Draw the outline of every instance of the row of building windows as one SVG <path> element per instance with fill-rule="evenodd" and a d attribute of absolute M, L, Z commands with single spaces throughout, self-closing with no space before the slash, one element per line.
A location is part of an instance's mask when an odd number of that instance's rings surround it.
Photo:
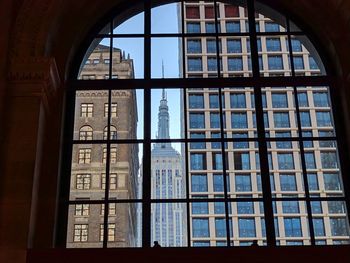
<path fill-rule="evenodd" d="M 222 24 L 220 21 L 217 23 L 218 29 L 218 33 L 244 33 L 249 32 L 249 26 L 247 21 L 243 19 L 244 20 L 238 21 L 222 21 Z M 186 33 L 193 34 L 206 33 L 211 34 L 216 33 L 215 22 L 196 22 L 190 21 L 192 22 L 186 22 Z M 256 22 L 256 32 L 283 32 L 286 30 L 279 25 L 273 22 L 266 22 L 262 23 Z M 225 31 L 221 30 L 222 26 Z M 203 29 L 200 28 L 203 24 Z"/>
<path fill-rule="evenodd" d="M 209 114 L 209 122 L 206 122 L 205 117 L 205 113 L 197 112 L 190 112 L 189 115 L 189 128 L 191 129 L 220 128 L 220 114 L 215 112 Z M 317 117 L 312 119 L 317 121 L 314 125 L 310 125 L 312 124 L 310 113 L 309 111 L 301 111 L 300 114 L 301 127 L 309 127 L 313 126 L 318 127 L 333 127 L 333 123 L 330 111 L 316 111 L 314 115 Z M 241 129 L 256 128 L 256 123 L 255 114 L 253 114 L 251 122 L 248 122 L 248 112 L 230 112 L 231 120 L 227 122 L 226 117 L 230 115 L 224 113 L 223 118 L 223 123 L 225 130 L 228 122 L 231 124 L 231 129 Z M 292 124 L 290 118 L 290 114 L 294 114 L 293 110 L 292 112 L 272 112 L 273 122 L 274 128 L 286 128 L 297 127 L 296 123 Z M 270 127 L 268 120 L 268 113 L 265 113 L 264 121 L 265 129 Z M 295 115 L 295 120 L 297 119 Z"/>
<path fill-rule="evenodd" d="M 290 63 L 288 59 L 284 62 L 282 55 L 266 55 L 262 56 L 259 56 L 259 66 L 261 71 L 266 70 L 273 70 L 275 71 L 290 70 Z M 239 56 L 240 57 L 228 57 L 224 60 L 227 61 L 227 71 L 240 71 L 247 70 L 251 71 L 251 60 L 248 55 L 247 62 L 248 69 L 244 68 L 243 57 Z M 307 70 L 306 65 L 305 67 L 307 61 L 310 70 L 319 70 L 318 66 L 313 58 L 309 57 L 308 56 L 306 60 L 303 56 L 293 56 L 294 68 L 296 70 Z M 188 57 L 187 62 L 187 68 L 188 72 L 205 71 L 203 64 L 203 56 L 196 57 Z M 217 58 L 208 56 L 206 60 L 207 71 L 217 71 Z M 263 56 L 266 57 L 266 61 L 267 69 L 264 65 L 263 61 Z M 222 64 L 222 60 L 220 57 L 220 71 L 223 67 Z"/>
<path fill-rule="evenodd" d="M 79 140 L 93 140 L 93 129 L 91 126 L 85 125 L 79 129 Z M 115 126 L 111 125 L 110 128 L 110 139 L 113 140 L 117 139 L 117 129 Z M 103 131 L 103 140 L 107 140 L 108 134 L 108 127 L 105 127 Z"/>
<path fill-rule="evenodd" d="M 76 177 L 76 185 L 75 185 L 77 190 L 90 190 L 91 188 L 91 174 L 77 174 Z M 113 173 L 112 172 L 109 176 L 109 186 L 110 190 L 114 190 L 118 188 L 117 181 L 117 174 Z M 101 177 L 101 189 L 105 189 L 106 187 L 106 178 L 105 174 L 102 174 Z"/>
<path fill-rule="evenodd" d="M 252 176 L 249 174 L 235 174 L 234 178 L 235 187 L 234 192 L 252 192 L 253 190 Z M 209 192 L 208 181 L 208 176 L 205 174 L 191 174 L 191 193 L 205 192 Z M 324 186 L 324 191 L 341 191 L 342 189 L 339 173 L 332 173 L 323 173 L 322 178 Z M 292 173 L 288 174 L 282 174 L 282 173 L 278 175 L 279 181 L 279 187 L 281 191 L 292 192 L 297 191 L 297 179 L 296 175 Z M 214 192 L 224 192 L 224 182 L 222 174 L 213 174 L 212 179 L 212 188 Z M 311 173 L 307 174 L 309 190 L 312 191 L 319 191 L 320 188 L 319 183 L 318 175 L 315 173 Z M 257 191 L 261 191 L 261 178 L 259 173 L 256 176 Z M 273 192 L 276 189 L 274 175 L 270 175 L 271 188 Z M 230 176 L 227 176 L 227 191 L 230 191 Z"/>
<path fill-rule="evenodd" d="M 85 148 L 83 149 L 79 149 L 78 156 L 78 163 L 81 164 L 90 164 L 92 160 L 91 148 Z M 111 147 L 110 150 L 110 163 L 116 163 L 117 161 L 117 148 L 115 147 Z M 106 163 L 107 157 L 107 149 L 105 148 L 103 148 L 102 161 L 102 163 Z"/>
<path fill-rule="evenodd" d="M 78 216 L 82 216 L 84 217 L 86 216 L 90 216 L 90 204 L 76 204 L 75 206 L 74 215 L 80 217 Z M 109 203 L 108 206 L 109 209 L 108 214 L 110 216 L 116 215 L 117 208 L 117 204 L 115 203 Z M 100 213 L 101 216 L 103 216 L 105 212 L 105 205 L 103 204 L 101 204 Z M 83 199 L 78 199 L 81 200 Z M 93 210 L 94 212 L 94 209 Z"/>
<path fill-rule="evenodd" d="M 94 117 L 94 104 L 92 103 L 81 103 L 80 108 L 80 117 Z M 112 103 L 111 106 L 111 117 L 117 117 L 117 103 Z M 108 103 L 105 103 L 104 106 L 104 117 L 108 117 Z"/>
<path fill-rule="evenodd" d="M 88 242 L 89 230 L 88 224 L 75 224 L 74 227 L 74 232 L 73 241 L 76 242 Z M 112 242 L 116 240 L 116 224 L 112 223 L 110 223 L 109 222 L 107 231 L 108 235 L 108 242 Z M 99 240 L 101 242 L 102 242 L 104 238 L 104 225 L 100 223 Z"/>
<path fill-rule="evenodd" d="M 85 63 L 86 64 L 99 64 L 101 63 L 108 64 L 110 63 L 110 59 L 105 59 L 96 58 L 92 59 L 87 59 Z"/>
<path fill-rule="evenodd" d="M 258 153 L 252 151 L 250 152 L 233 152 L 233 158 L 230 158 L 228 153 L 226 153 L 226 169 L 241 170 L 251 170 L 251 159 L 255 158 L 256 164 L 256 169 L 259 169 L 260 164 L 259 163 Z M 338 169 L 338 162 L 337 153 L 334 151 L 321 151 L 320 154 L 320 164 L 316 165 L 315 156 L 313 152 L 307 152 L 303 155 L 305 156 L 306 168 L 310 170 L 318 168 L 327 169 Z M 268 156 L 270 169 L 277 168 L 274 170 L 295 170 L 297 165 L 295 159 L 301 156 L 298 152 L 295 156 L 295 154 L 287 152 L 277 152 L 275 157 L 277 161 L 277 167 L 274 167 L 272 160 L 272 153 L 268 153 Z M 199 170 L 208 170 L 207 153 L 196 153 L 190 152 L 190 168 L 192 171 Z M 212 153 L 212 170 L 223 170 L 223 160 L 221 152 L 219 153 Z M 229 161 L 233 161 L 231 168 Z"/>
<path fill-rule="evenodd" d="M 330 107 L 328 92 L 312 92 L 312 101 L 308 96 L 307 92 L 298 92 L 298 103 L 299 107 L 309 107 L 309 102 L 313 101 L 313 106 L 318 108 L 325 107 Z M 203 108 L 218 109 L 219 107 L 219 98 L 218 94 L 209 94 L 209 107 L 205 106 L 205 96 L 202 91 L 201 93 L 189 93 L 188 98 L 189 109 L 205 109 Z M 228 95 L 231 109 L 250 108 L 250 107 L 247 107 L 247 96 L 251 96 L 251 104 L 251 108 L 255 108 L 255 101 L 253 93 L 230 93 Z M 274 92 L 270 94 L 271 102 L 271 108 L 286 108 L 293 107 L 293 105 L 289 106 L 288 99 L 288 94 L 285 92 Z M 266 98 L 266 94 L 264 91 L 262 95 L 262 100 L 263 108 L 268 108 Z M 224 108 L 226 109 L 225 100 L 225 96 L 223 95 L 222 103 Z"/>
<path fill-rule="evenodd" d="M 250 42 L 248 38 L 241 37 L 239 38 L 223 38 L 219 40 L 219 52 L 222 53 L 222 43 L 226 43 L 226 49 L 225 53 L 230 54 L 234 53 L 238 54 L 243 53 L 250 53 Z M 206 48 L 204 51 L 202 48 L 202 43 L 204 43 L 204 40 L 197 38 L 191 38 L 187 40 L 187 54 L 194 54 L 209 53 L 216 54 L 217 50 L 216 39 L 208 38 L 205 39 L 206 44 Z M 282 42 L 285 48 L 285 51 L 289 51 L 289 46 L 286 37 L 280 37 L 268 38 L 267 36 L 265 41 L 266 45 L 264 53 L 269 52 L 282 52 Z M 301 43 L 298 39 L 291 39 L 293 53 L 303 52 L 303 47 Z M 258 53 L 263 51 L 261 38 L 258 38 L 257 41 Z M 243 49 L 243 45 L 247 45 L 245 49 Z"/>
<path fill-rule="evenodd" d="M 265 230 L 263 221 L 261 224 L 261 233 L 257 234 L 256 223 L 257 223 L 255 218 L 238 218 L 238 236 L 243 238 L 248 237 L 256 237 L 258 236 L 265 237 Z M 306 233 L 303 233 L 302 224 L 302 219 L 299 217 L 283 217 L 284 237 L 302 237 L 306 235 Z M 192 218 L 192 236 L 195 238 L 210 238 L 209 218 Z M 328 220 L 330 220 L 331 232 L 332 236 L 347 236 L 348 234 L 346 218 L 340 217 L 333 217 Z M 226 223 L 225 218 L 215 218 L 215 237 L 226 237 Z M 313 218 L 313 222 L 315 230 L 315 236 L 325 236 L 324 218 Z M 278 229 L 278 222 L 279 221 L 275 220 L 276 236 L 280 236 Z M 230 219 L 230 236 L 233 237 L 233 231 L 232 222 Z"/>

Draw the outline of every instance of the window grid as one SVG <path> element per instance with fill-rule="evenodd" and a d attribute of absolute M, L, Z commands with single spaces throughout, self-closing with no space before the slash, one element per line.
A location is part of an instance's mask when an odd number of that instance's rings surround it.
<path fill-rule="evenodd" d="M 305 139 L 301 136 L 301 132 L 297 140 L 300 144 L 301 157 L 302 161 L 303 170 L 302 172 L 304 179 L 304 183 L 306 182 L 306 189 L 309 181 L 306 179 L 307 169 L 308 168 L 305 162 L 305 154 L 303 148 L 306 143 Z M 107 140 L 107 147 L 104 153 L 103 157 L 104 163 L 109 162 L 113 163 L 113 160 L 116 160 L 116 151 L 114 156 L 114 148 L 110 147 L 109 141 L 109 137 L 108 135 L 106 139 L 104 136 L 104 140 Z M 327 119 L 328 118 L 326 114 L 323 114 L 323 111 L 319 111 L 319 118 L 317 118 L 317 124 L 319 124 L 319 127 L 326 127 L 333 126 L 333 124 L 331 118 Z M 223 136 L 224 132 L 224 121 L 221 117 L 220 120 L 220 124 L 218 128 L 220 128 L 220 138 L 218 138 L 218 142 L 221 142 L 221 148 L 223 152 L 225 148 L 225 141 L 229 141 L 230 140 L 224 138 Z M 308 211 L 309 224 L 311 221 L 311 229 L 314 222 L 311 215 L 310 202 L 310 193 L 309 195 L 307 188 L 306 190 L 305 188 L 306 197 L 306 201 L 308 205 L 307 209 Z M 228 202 L 229 198 L 227 194 L 227 182 L 225 182 L 226 186 L 225 187 L 225 195 L 224 195 L 226 215 L 226 226 L 228 226 L 229 225 L 228 220 L 229 219 L 228 214 Z M 110 101 L 111 99 L 111 94 L 109 94 L 109 104 L 107 104 L 108 113 L 110 117 L 113 117 L 113 103 L 112 105 Z M 258 141 L 262 140 L 262 139 L 266 141 L 278 141 L 278 139 L 268 138 L 268 139 L 263 136 L 258 135 Z M 91 136 L 90 133 L 87 135 L 81 135 L 80 133 L 80 139 L 83 140 L 88 140 L 85 138 L 89 138 L 89 140 L 92 140 L 92 130 L 91 132 Z M 83 116 L 83 110 L 81 110 L 81 116 L 84 117 L 91 117 L 92 115 L 93 110 L 89 110 L 89 108 L 87 108 L 86 113 L 87 111 L 86 116 Z M 220 116 L 222 116 L 222 110 L 223 100 L 221 96 L 219 96 L 219 104 L 220 104 L 219 108 Z M 188 152 L 188 149 L 187 144 L 192 140 L 187 138 L 187 131 L 184 141 L 186 145 L 186 152 Z M 104 232 L 106 234 L 108 231 L 108 240 L 109 238 L 109 227 L 108 225 L 108 229 L 103 227 L 103 225 L 101 225 L 102 230 L 102 237 Z M 299 114 L 297 114 L 297 120 L 299 128 L 300 132 L 301 130 L 301 119 Z M 316 233 L 311 233 L 311 243 L 315 244 L 314 237 L 315 239 L 315 234 L 320 233 L 318 232 Z M 292 60 L 291 61 L 292 73 L 294 77 L 296 75 L 294 68 L 293 62 L 296 62 Z M 315 100 L 313 101 L 317 101 L 314 106 L 323 107 L 321 105 L 321 99 Z M 289 41 L 290 42 L 291 37 L 290 35 L 289 28 L 287 28 L 287 32 L 285 34 Z M 310 138 L 311 141 L 315 141 L 319 140 L 321 142 L 326 140 L 323 138 Z M 220 69 L 219 60 L 217 60 L 218 62 L 218 66 L 216 69 L 218 72 L 218 76 L 220 76 Z M 288 137 L 287 136 L 286 141 L 294 141 L 297 139 Z M 146 137 L 143 142 L 146 144 L 151 142 Z M 220 86 L 219 89 L 219 94 L 224 94 L 223 90 Z M 294 88 L 294 94 L 297 94 L 297 88 L 295 88 L 299 85 L 295 85 Z M 108 123 L 108 129 L 107 134 L 111 134 L 110 136 L 112 136 L 109 126 L 110 127 Z M 217 21 L 218 17 L 217 10 L 215 12 L 215 20 Z M 329 136 L 329 139 L 336 140 L 336 136 Z M 106 169 L 107 176 L 111 176 L 111 175 L 108 170 L 109 168 Z M 299 108 L 297 104 L 295 109 L 297 113 L 299 112 Z M 254 87 L 255 91 L 259 90 L 262 87 Z M 216 40 L 219 36 L 219 33 L 215 33 Z M 217 23 L 215 23 L 216 31 L 218 31 L 218 27 Z M 104 201 L 108 204 L 109 200 L 107 197 Z M 186 197 L 186 202 L 190 201 L 189 197 Z M 222 158 L 225 158 L 226 154 L 222 154 Z M 219 52 L 219 47 L 217 47 L 217 55 Z M 253 54 L 254 52 L 254 45 L 252 45 Z M 271 233 L 271 228 L 268 227 L 268 232 L 270 231 Z M 76 241 L 76 237 L 74 233 L 74 241 Z M 192 129 L 190 128 L 185 127 L 186 130 Z M 109 180 L 107 180 L 108 184 L 112 182 Z M 187 95 L 187 92 L 185 88 L 184 91 Z M 253 66 L 253 72 L 256 71 Z M 105 106 L 105 115 L 106 113 L 106 104 Z M 224 174 L 226 173 L 226 169 L 224 169 Z M 223 180 L 226 181 L 226 175 Z M 78 178 L 77 180 L 77 189 L 78 187 Z M 254 34 L 254 30 L 250 34 Z M 202 66 L 198 69 L 202 70 Z M 231 245 L 229 241 L 227 245 Z M 145 23 L 146 28 L 148 23 Z M 208 128 L 206 127 L 198 127 L 201 128 Z M 183 26 L 184 25 L 184 21 L 182 21 Z M 291 43 L 289 43 L 289 48 L 291 45 Z M 252 56 L 254 61 L 254 56 L 252 54 Z M 110 118 L 108 118 L 109 123 L 110 122 Z M 80 159 L 80 152 L 79 154 L 79 161 Z M 293 227 L 292 232 L 295 231 Z M 228 236 L 228 240 L 230 240 L 229 235 Z M 91 116 L 87 116 L 90 114 L 91 111 Z M 325 152 L 325 157 L 327 153 L 328 152 Z M 83 186 L 86 183 L 84 182 L 83 182 Z M 252 5 L 250 5 L 250 8 L 252 8 Z M 115 109 L 115 115 L 116 113 L 116 107 Z M 147 119 L 146 115 L 144 119 Z M 205 138 L 204 141 L 208 141 Z M 226 162 L 223 162 L 224 166 Z M 134 200 L 130 200 L 131 203 Z M 227 233 L 229 233 L 229 230 L 227 230 Z M 86 241 L 87 239 L 87 233 L 86 235 Z M 190 242 L 188 242 L 188 245 L 190 245 Z M 89 189 L 90 187 L 90 182 L 89 184 Z M 339 222 L 335 220 L 334 222 Z M 147 241 L 143 243 L 148 243 Z M 298 69 L 297 66 L 295 69 Z M 85 189 L 85 186 L 82 188 Z M 105 195 L 108 197 L 108 194 Z M 112 42 L 113 38 L 111 38 Z M 110 70 L 110 74 L 111 76 L 111 72 Z M 257 111 L 260 109 L 256 109 Z M 113 138 L 111 137 L 111 139 L 115 139 Z M 189 187 L 187 187 L 188 191 Z M 188 228 L 188 232 L 190 231 Z M 79 242 L 83 242 L 85 241 L 81 241 Z M 291 48 L 288 49 L 291 50 Z M 327 83 L 327 81 L 324 82 Z M 313 232 L 313 230 L 310 231 Z M 185 5 L 184 3 L 183 6 Z M 280 140 L 283 141 L 285 140 Z M 186 182 L 188 181 L 187 179 Z M 105 186 L 104 189 L 106 188 Z M 144 189 L 146 188 L 145 186 Z M 106 193 L 108 192 L 107 190 Z M 295 218 L 290 218 L 293 219 Z M 336 224 L 338 223 L 333 223 Z M 103 224 L 106 225 L 108 224 Z M 83 226 L 85 225 L 80 225 Z M 104 246 L 106 245 L 105 243 Z"/>

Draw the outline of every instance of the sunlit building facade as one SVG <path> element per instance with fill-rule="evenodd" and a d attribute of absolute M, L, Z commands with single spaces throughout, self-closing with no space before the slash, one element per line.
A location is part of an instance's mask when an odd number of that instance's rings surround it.
<path fill-rule="evenodd" d="M 108 133 L 111 140 L 130 138 L 136 138 L 137 117 L 136 100 L 135 92 L 126 90 L 113 91 L 111 95 L 111 103 L 108 102 L 108 90 L 91 90 L 77 91 L 75 103 L 74 144 L 72 154 L 70 189 L 70 200 L 80 202 L 74 205 L 70 205 L 68 216 L 67 247 L 102 247 L 104 239 L 105 204 L 97 204 L 83 203 L 92 200 L 104 200 L 108 195 L 108 199 L 131 199 L 136 197 L 137 178 L 139 169 L 138 150 L 138 144 L 111 144 L 107 147 Z M 108 210 L 107 246 L 112 247 L 125 247 L 134 246 L 136 241 L 136 204 L 123 204 L 109 203 Z M 110 59 L 109 55 L 110 48 L 104 45 L 98 44 L 86 60 L 84 66 L 81 70 L 79 78 L 83 80 L 101 80 L 109 77 Z M 113 49 L 113 78 L 128 79 L 133 78 L 133 61 L 129 58 L 125 58 L 120 49 Z M 109 190 L 106 190 L 106 170 L 109 175 Z"/>
<path fill-rule="evenodd" d="M 349 244 L 349 228 L 344 201 L 311 201 L 312 220 L 308 220 L 308 215 L 306 202 L 293 199 L 306 197 L 306 191 L 310 197 L 340 197 L 344 196 L 336 144 L 334 140 L 312 140 L 303 142 L 303 158 L 300 143 L 291 139 L 299 136 L 299 125 L 303 137 L 335 137 L 328 86 L 303 86 L 297 88 L 297 95 L 293 87 L 262 87 L 262 97 L 265 132 L 266 138 L 290 138 L 285 140 L 267 142 L 269 168 L 272 197 L 284 201 L 273 201 L 274 224 L 277 245 L 310 245 L 309 223 L 312 222 L 316 244 Z M 188 88 L 186 92 L 187 122 L 187 137 L 198 139 L 202 138 L 203 142 L 190 143 L 188 149 L 188 161 L 191 198 L 223 198 L 225 184 L 228 198 L 262 198 L 261 174 L 258 142 L 253 140 L 257 135 L 254 87 L 221 88 L 221 100 L 218 88 Z M 184 55 L 184 63 L 179 65 L 185 78 L 216 78 L 220 72 L 221 78 L 252 77 L 250 37 L 243 34 L 249 32 L 248 13 L 246 7 L 218 3 L 215 12 L 213 2 L 197 1 L 189 1 L 178 7 L 180 20 L 182 9 L 185 33 L 198 35 L 187 37 L 183 46 L 185 50 L 180 47 L 180 53 Z M 228 204 L 230 231 L 226 230 L 225 204 L 218 202 L 200 202 L 191 204 L 190 214 L 192 246 L 227 246 L 227 232 L 229 232 L 231 245 L 251 245 L 254 239 L 260 245 L 265 245 L 266 237 L 263 202 L 258 201 L 236 201 Z M 311 45 L 304 36 L 292 36 L 289 43 L 288 37 L 282 33 L 287 31 L 287 23 L 281 19 L 278 23 L 256 12 L 255 25 L 257 34 L 257 44 L 260 75 L 264 77 L 272 77 L 297 76 L 313 76 L 324 75 L 324 69 Z M 222 131 L 227 141 L 208 142 L 204 140 L 219 138 Z M 224 185 L 223 170 L 225 166 L 227 179 Z M 302 170 L 307 172 L 306 188 Z M 295 111 L 298 103 L 299 112 Z M 289 54 L 293 55 L 291 63 Z M 224 155 L 221 147 L 225 147 Z"/>

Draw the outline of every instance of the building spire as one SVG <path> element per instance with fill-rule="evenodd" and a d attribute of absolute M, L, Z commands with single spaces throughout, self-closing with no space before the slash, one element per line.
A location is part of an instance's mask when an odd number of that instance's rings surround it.
<path fill-rule="evenodd" d="M 162 77 L 164 80 L 164 61 L 162 59 Z"/>

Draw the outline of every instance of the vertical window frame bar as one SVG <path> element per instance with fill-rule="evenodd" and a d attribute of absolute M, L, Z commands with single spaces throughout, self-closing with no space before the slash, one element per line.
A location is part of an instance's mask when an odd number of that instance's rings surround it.
<path fill-rule="evenodd" d="M 260 166 L 260 170 L 262 186 L 262 192 L 264 199 L 264 213 L 267 245 L 272 247 L 276 246 L 276 237 L 274 223 L 274 217 L 272 201 L 272 194 L 270 181 L 267 144 L 265 132 L 264 117 L 263 113 L 262 96 L 261 85 L 254 85 L 254 92 L 257 130 L 259 150 Z M 252 63 L 252 69 L 253 77 L 260 79 L 259 57 L 257 43 L 257 34 L 255 24 L 255 5 L 254 0 L 247 0 L 248 18 L 250 38 L 251 55 Z"/>

